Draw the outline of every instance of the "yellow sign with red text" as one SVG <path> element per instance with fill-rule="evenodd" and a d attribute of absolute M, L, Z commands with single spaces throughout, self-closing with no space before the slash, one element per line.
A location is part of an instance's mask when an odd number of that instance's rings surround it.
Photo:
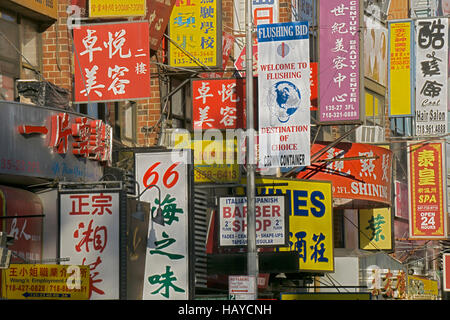
<path fill-rule="evenodd" d="M 89 285 L 90 279 L 89 266 L 65 265 L 35 264 L 11 264 L 8 269 L 3 270 L 2 277 L 2 298 L 7 299 L 36 300 L 47 299 L 80 300 L 87 300 L 89 297 Z"/>

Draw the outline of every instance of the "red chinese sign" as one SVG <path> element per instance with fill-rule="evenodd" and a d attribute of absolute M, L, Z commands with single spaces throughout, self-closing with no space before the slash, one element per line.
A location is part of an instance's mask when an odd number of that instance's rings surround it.
<path fill-rule="evenodd" d="M 408 160 L 409 182 L 409 213 L 410 239 L 447 239 L 447 210 L 445 190 L 445 142 L 435 142 L 419 144 L 415 143 L 409 143 L 410 150 Z"/>
<path fill-rule="evenodd" d="M 74 117 L 67 113 L 59 113 L 51 116 L 47 125 L 22 125 L 18 127 L 19 133 L 23 135 L 34 134 L 40 134 L 46 137 L 46 143 L 49 148 L 52 148 L 55 153 L 66 154 L 69 150 L 69 146 L 72 146 L 72 153 L 79 156 L 93 160 L 103 162 L 110 165 L 112 158 L 112 127 L 101 120 L 94 120 L 84 117 Z"/>
<path fill-rule="evenodd" d="M 332 181 L 333 199 L 340 198 L 345 199 L 358 200 L 362 208 L 366 207 L 371 204 L 367 201 L 373 201 L 391 205 L 392 151 L 381 147 L 366 144 L 354 143 L 338 143 L 336 146 L 326 149 L 329 144 L 328 142 L 316 142 L 311 148 L 311 165 L 307 167 L 298 174 L 296 178 L 304 179 Z M 313 156 L 322 153 L 317 159 Z"/>
<path fill-rule="evenodd" d="M 120 213 L 119 206 L 119 193 L 106 192 L 92 193 L 60 194 L 60 217 L 61 221 L 60 234 L 61 247 L 60 251 L 61 257 L 70 257 L 70 264 L 85 265 L 90 267 L 90 289 L 89 298 L 94 299 L 118 299 L 119 277 L 119 218 Z"/>
<path fill-rule="evenodd" d="M 193 98 L 193 113 L 194 129 L 198 130 L 207 129 L 233 129 L 244 128 L 246 123 L 245 108 L 245 79 L 209 79 L 207 80 L 196 80 L 192 81 Z"/>
<path fill-rule="evenodd" d="M 150 66 L 149 43 L 149 22 L 136 22 L 131 23 L 103 24 L 83 25 L 79 28 L 74 29 L 74 47 L 76 51 L 75 82 L 75 102 L 111 101 L 127 99 L 132 100 L 150 97 Z"/>
<path fill-rule="evenodd" d="M 172 10 L 177 0 L 147 0 L 147 8 L 148 8 L 146 17 L 149 21 L 150 35 L 150 49 L 157 51 L 160 47 L 161 41 L 164 36 L 164 32 L 166 28 L 169 21 Z"/>

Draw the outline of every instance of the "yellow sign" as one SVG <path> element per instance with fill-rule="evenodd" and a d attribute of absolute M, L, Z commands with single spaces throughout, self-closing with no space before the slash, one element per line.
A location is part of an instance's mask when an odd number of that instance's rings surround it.
<path fill-rule="evenodd" d="M 218 59 L 218 53 L 221 48 L 221 41 L 220 37 L 222 33 L 218 19 L 218 9 L 217 0 L 188 0 L 184 1 L 177 1 L 171 13 L 169 25 L 169 62 L 170 66 L 187 67 L 217 66 L 219 62 Z M 223 63 L 220 58 L 220 65 Z"/>
<path fill-rule="evenodd" d="M 389 42 L 389 71 L 388 69 L 389 77 L 389 96 L 390 100 L 389 105 L 389 116 L 402 116 L 413 115 L 412 106 L 412 92 L 413 88 L 412 83 L 411 54 L 411 31 L 412 26 L 411 21 L 407 22 L 393 22 L 389 23 L 389 33 L 390 37 Z"/>
<path fill-rule="evenodd" d="M 280 247 L 279 251 L 297 251 L 299 254 L 299 271 L 309 271 L 334 272 L 333 218 L 332 197 L 332 187 L 331 182 L 275 178 L 264 178 L 262 179 L 256 179 L 256 184 L 264 184 L 267 186 L 257 187 L 258 195 L 271 194 L 285 194 L 287 198 L 287 214 L 289 214 L 289 233 L 290 237 L 289 242 L 290 246 L 286 248 Z"/>
<path fill-rule="evenodd" d="M 11 1 L 20 5 L 24 7 L 32 10 L 39 13 L 57 20 L 58 6 L 58 1 L 56 0 L 48 0 L 44 1 L 40 0 L 11 0 Z"/>
<path fill-rule="evenodd" d="M 234 182 L 238 181 L 239 177 L 239 166 L 237 158 L 236 145 L 235 141 L 231 140 L 220 141 L 212 140 L 191 140 L 189 134 L 175 134 L 175 140 L 174 149 L 183 149 L 188 148 L 193 150 L 194 160 L 194 182 L 215 182 L 219 183 Z"/>
<path fill-rule="evenodd" d="M 89 298 L 90 289 L 89 286 L 90 279 L 89 266 L 54 265 L 44 264 L 11 264 L 8 269 L 3 270 L 2 277 L 2 298 L 9 299 L 24 299 L 28 300 L 33 299 L 56 299 L 85 300 Z"/>
<path fill-rule="evenodd" d="M 281 300 L 371 300 L 371 296 L 370 293 L 281 293 Z"/>
<path fill-rule="evenodd" d="M 360 249 L 367 250 L 392 250 L 392 235 L 391 212 L 391 208 L 377 208 L 375 209 L 360 209 L 359 214 L 359 243 Z"/>
<path fill-rule="evenodd" d="M 146 12 L 146 0 L 123 0 L 119 1 L 115 0 L 89 0 L 89 17 L 101 17 L 124 16 L 145 16 Z"/>
<path fill-rule="evenodd" d="M 408 285 L 407 290 L 409 299 L 434 300 L 438 298 L 439 293 L 439 289 L 438 282 L 435 280 L 427 279 L 422 277 L 416 276 L 408 276 Z"/>

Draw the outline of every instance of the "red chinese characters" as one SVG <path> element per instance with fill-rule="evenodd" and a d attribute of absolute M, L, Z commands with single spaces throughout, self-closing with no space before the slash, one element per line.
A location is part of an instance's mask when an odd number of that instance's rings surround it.
<path fill-rule="evenodd" d="M 96 161 L 105 162 L 108 166 L 111 162 L 112 142 L 112 127 L 101 120 L 92 120 L 86 117 L 77 117 L 72 119 L 69 113 L 59 113 L 51 116 L 47 125 L 37 126 L 39 125 L 22 125 L 18 127 L 18 132 L 23 135 L 34 134 L 40 134 L 46 136 L 46 143 L 48 147 L 52 148 L 54 152 L 61 154 L 66 154 L 71 149 L 73 154 Z"/>
<path fill-rule="evenodd" d="M 138 99 L 150 97 L 150 79 L 149 28 L 149 22 L 134 22 L 132 23 L 102 24 L 84 25 L 74 31 L 74 46 L 77 57 L 75 71 L 75 102 L 111 101 L 122 99 Z"/>

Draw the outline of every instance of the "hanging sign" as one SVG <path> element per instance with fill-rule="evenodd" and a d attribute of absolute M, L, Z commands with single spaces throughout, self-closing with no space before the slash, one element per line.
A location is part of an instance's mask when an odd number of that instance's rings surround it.
<path fill-rule="evenodd" d="M 294 22 L 292 23 L 266 24 L 257 26 L 258 42 L 258 54 L 259 128 L 259 159 L 258 166 L 261 168 L 302 166 L 310 164 L 310 78 L 308 22 Z"/>
<path fill-rule="evenodd" d="M 189 298 L 189 236 L 188 232 L 189 224 L 189 173 L 187 165 L 192 160 L 188 158 L 189 152 L 185 150 L 176 150 L 168 152 L 135 153 L 136 180 L 139 184 L 141 192 L 148 188 L 139 199 L 150 203 L 150 215 L 155 217 L 158 206 L 162 211 L 164 225 L 158 224 L 150 220 L 150 226 L 148 234 L 143 293 L 143 300 L 185 300 Z M 151 185 L 157 185 L 161 193 L 158 189 Z"/>
<path fill-rule="evenodd" d="M 120 253 L 119 231 L 120 219 L 120 212 L 119 191 L 112 192 L 106 190 L 102 192 L 87 192 L 59 193 L 60 233 L 60 257 L 70 257 L 70 263 L 90 267 L 90 275 L 89 298 L 93 300 L 104 299 L 119 299 Z"/>
<path fill-rule="evenodd" d="M 410 239 L 447 239 L 447 220 L 446 189 L 445 148 L 445 142 L 441 141 L 431 141 L 433 142 L 422 143 L 412 142 L 408 143 L 409 151 L 408 161 L 409 203 L 409 217 Z"/>
<path fill-rule="evenodd" d="M 260 196 L 255 198 L 256 232 L 256 246 L 284 246 L 287 242 L 288 222 L 286 213 L 285 196 Z M 247 197 L 221 197 L 219 201 L 219 244 L 222 246 L 247 246 Z"/>
<path fill-rule="evenodd" d="M 344 1 L 336 0 L 321 0 L 319 7 L 319 84 L 319 121 L 331 123 L 342 122 L 359 122 L 360 116 L 360 92 L 359 70 L 360 66 L 359 37 L 360 33 L 359 10 L 359 0 Z"/>
<path fill-rule="evenodd" d="M 131 100 L 141 99 L 150 97 L 150 70 L 149 37 L 149 22 L 131 22 L 129 23 L 112 23 L 83 25 L 73 30 L 74 45 L 76 58 L 74 70 L 75 76 L 75 102 L 80 103 L 86 103 L 102 101 Z"/>
<path fill-rule="evenodd" d="M 448 38 L 448 18 L 439 18 L 435 19 L 415 20 L 416 32 L 416 111 L 415 115 L 416 131 L 416 136 L 442 135 L 447 134 L 447 98 Z"/>

